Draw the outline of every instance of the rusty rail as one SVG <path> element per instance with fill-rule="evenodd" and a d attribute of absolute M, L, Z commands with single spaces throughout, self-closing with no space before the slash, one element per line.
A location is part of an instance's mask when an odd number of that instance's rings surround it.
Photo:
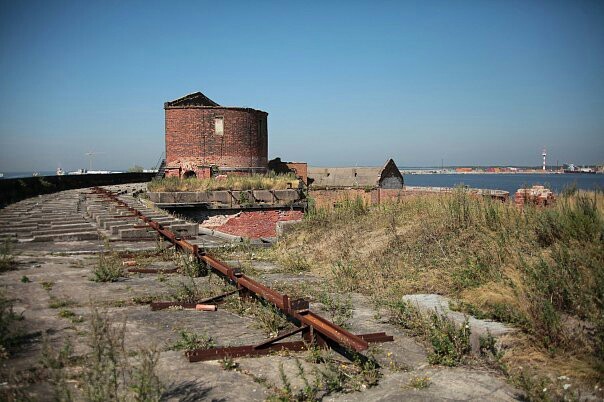
<path fill-rule="evenodd" d="M 118 198 L 116 194 L 104 188 L 95 187 L 92 192 L 115 202 L 121 207 L 129 210 L 134 217 L 139 218 L 177 248 L 193 255 L 197 260 L 206 264 L 216 272 L 227 278 L 237 287 L 238 291 L 253 295 L 274 305 L 286 315 L 300 323 L 298 329 L 289 334 L 264 342 L 260 345 L 213 349 L 205 351 L 194 351 L 188 353 L 190 361 L 206 360 L 218 357 L 229 356 L 233 357 L 247 355 L 265 354 L 275 350 L 280 350 L 284 348 L 291 350 L 302 350 L 306 348 L 306 342 L 290 342 L 274 343 L 277 341 L 298 332 L 303 332 L 305 338 L 324 345 L 329 340 L 350 349 L 359 352 L 368 348 L 368 342 L 377 342 L 392 341 L 392 338 L 382 333 L 378 334 L 356 335 L 308 310 L 308 302 L 303 300 L 291 300 L 288 296 L 268 287 L 200 250 L 198 246 L 190 243 L 180 237 L 159 223 L 147 217 L 137 210 Z M 162 309 L 175 304 L 167 303 L 151 307 L 155 309 Z"/>

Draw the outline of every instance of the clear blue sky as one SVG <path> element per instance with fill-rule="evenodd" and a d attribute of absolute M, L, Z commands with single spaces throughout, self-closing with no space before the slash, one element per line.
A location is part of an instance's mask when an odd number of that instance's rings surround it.
<path fill-rule="evenodd" d="M 0 14 L 0 171 L 72 169 L 88 166 L 85 151 L 105 152 L 96 157 L 94 168 L 125 169 L 135 164 L 153 166 L 164 150 L 164 102 L 199 90 L 222 105 L 255 107 L 269 112 L 269 156 L 326 166 L 380 165 L 390 156 L 401 166 L 454 165 L 484 164 L 539 165 L 541 149 L 546 144 L 551 162 L 604 163 L 604 1 L 333 1 L 329 2 L 247 1 L 22 1 L 1 1 Z"/>

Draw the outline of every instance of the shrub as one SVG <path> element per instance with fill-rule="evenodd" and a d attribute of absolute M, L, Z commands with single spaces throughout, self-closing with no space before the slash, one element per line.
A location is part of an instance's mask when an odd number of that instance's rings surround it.
<path fill-rule="evenodd" d="M 287 321 L 281 311 L 271 304 L 260 302 L 255 302 L 252 306 L 251 313 L 258 321 L 258 326 L 263 329 L 268 336 L 276 336 L 282 328 L 283 329 L 287 325 Z"/>
<path fill-rule="evenodd" d="M 459 187 L 454 190 L 451 196 L 445 198 L 445 203 L 449 216 L 449 226 L 453 229 L 459 229 L 468 227 L 472 222 L 473 215 L 471 209 L 471 203 L 470 196 L 465 188 Z"/>
<path fill-rule="evenodd" d="M 353 263 L 349 261 L 344 262 L 342 261 L 336 261 L 335 264 L 332 264 L 331 269 L 334 284 L 338 288 L 343 291 L 347 292 L 351 292 L 355 291 L 359 288 L 360 284 L 360 274 L 359 270 L 355 267 Z"/>
<path fill-rule="evenodd" d="M 423 389 L 427 388 L 431 385 L 431 381 L 430 377 L 426 376 L 415 376 L 409 381 L 409 386 L 416 389 Z"/>
<path fill-rule="evenodd" d="M 195 303 L 202 299 L 204 295 L 203 291 L 199 288 L 192 277 L 186 277 L 186 278 L 175 283 L 170 285 L 171 288 L 170 293 L 171 298 L 178 302 L 185 303 Z"/>
<path fill-rule="evenodd" d="M 9 349 L 15 345 L 15 339 L 17 335 L 15 327 L 15 323 L 22 318 L 13 312 L 13 301 L 9 299 L 5 296 L 4 292 L 0 290 L 0 360 L 4 358 L 8 357 Z"/>
<path fill-rule="evenodd" d="M 177 263 L 179 267 L 179 271 L 184 275 L 191 277 L 191 278 L 207 276 L 209 271 L 207 265 L 196 258 L 192 255 L 184 253 L 179 253 L 178 256 Z"/>
<path fill-rule="evenodd" d="M 172 345 L 171 349 L 176 350 L 183 350 L 188 351 L 200 349 L 210 349 L 216 347 L 215 341 L 211 337 L 206 334 L 198 334 L 183 330 L 179 332 L 180 338 Z"/>
<path fill-rule="evenodd" d="M 467 320 L 460 326 L 445 316 L 434 311 L 430 316 L 429 339 L 433 350 L 432 350 L 427 359 L 433 364 L 441 364 L 447 366 L 456 366 L 462 362 L 463 358 L 471 352 L 470 337 L 470 328 Z"/>
<path fill-rule="evenodd" d="M 139 354 L 139 362 L 132 370 L 130 382 L 130 388 L 134 393 L 134 400 L 138 402 L 160 402 L 164 387 L 155 371 L 159 357 L 159 352 L 155 349 L 142 349 Z"/>
<path fill-rule="evenodd" d="M 123 385 L 120 381 L 127 363 L 124 345 L 125 324 L 115 327 L 106 315 L 93 308 L 90 321 L 90 335 L 87 343 L 91 350 L 86 359 L 86 370 L 84 374 L 84 393 L 87 400 L 96 401 L 119 400 Z"/>
<path fill-rule="evenodd" d="M 13 247 L 11 242 L 5 239 L 0 245 L 0 272 L 3 272 L 15 269 L 15 259 Z"/>
<path fill-rule="evenodd" d="M 308 261 L 304 255 L 297 252 L 286 254 L 284 258 L 280 262 L 283 267 L 286 271 L 295 273 L 306 272 L 310 271 L 311 267 Z"/>
<path fill-rule="evenodd" d="M 421 313 L 419 309 L 403 299 L 388 304 L 391 322 L 397 324 L 410 331 L 412 335 L 417 336 L 427 341 L 431 347 L 428 357 L 431 364 L 441 364 L 447 366 L 456 366 L 462 362 L 465 356 L 471 352 L 470 336 L 471 332 L 467 319 L 462 325 L 458 325 L 446 316 L 434 311 L 427 316 Z"/>
<path fill-rule="evenodd" d="M 108 255 L 104 252 L 100 252 L 97 263 L 93 270 L 93 276 L 90 280 L 97 282 L 114 282 L 118 281 L 120 277 L 123 277 L 123 268 L 120 260 L 117 256 L 113 255 Z"/>
<path fill-rule="evenodd" d="M 69 360 L 72 352 L 72 348 L 69 342 L 65 343 L 62 347 L 56 349 L 51 346 L 47 337 L 43 337 L 43 341 L 40 362 L 46 370 L 48 374 L 49 380 L 53 388 L 54 394 L 54 399 L 58 401 L 73 401 L 71 391 L 67 383 L 67 376 L 64 369 L 69 364 Z"/>
<path fill-rule="evenodd" d="M 428 333 L 424 318 L 419 309 L 414 306 L 409 302 L 402 299 L 399 299 L 387 304 L 390 314 L 390 322 L 408 330 L 415 336 L 426 337 Z"/>
<path fill-rule="evenodd" d="M 93 309 L 91 313 L 89 336 L 87 342 L 90 352 L 83 357 L 81 379 L 82 399 L 89 401 L 124 401 L 128 400 L 143 401 L 159 401 L 162 393 L 163 387 L 155 370 L 159 355 L 156 350 L 143 349 L 134 354 L 126 352 L 125 345 L 125 322 L 120 325 L 115 325 L 106 314 Z M 54 399 L 64 401 L 72 400 L 71 392 L 68 386 L 68 374 L 66 370 L 69 364 L 73 359 L 71 346 L 68 342 L 58 349 L 53 349 L 45 337 L 42 346 L 41 364 L 47 370 L 49 378 L 55 392 Z M 138 356 L 136 364 L 132 365 L 129 360 L 129 356 Z"/>
<path fill-rule="evenodd" d="M 331 291 L 328 289 L 325 289 L 319 294 L 318 301 L 322 303 L 329 315 L 331 320 L 337 325 L 344 327 L 348 327 L 348 320 L 352 318 L 353 314 L 353 307 L 351 298 L 349 293 L 345 296 Z"/>

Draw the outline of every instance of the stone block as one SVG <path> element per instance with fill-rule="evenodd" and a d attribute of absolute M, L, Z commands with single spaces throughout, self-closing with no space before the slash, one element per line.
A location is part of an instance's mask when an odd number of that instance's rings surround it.
<path fill-rule="evenodd" d="M 210 201 L 210 197 L 208 193 L 209 192 L 197 192 L 196 195 L 196 202 L 201 203 L 209 203 Z"/>
<path fill-rule="evenodd" d="M 298 190 L 292 189 L 290 190 L 274 190 L 274 194 L 277 199 L 280 203 L 285 203 L 294 202 L 300 200 L 301 198 L 299 193 Z"/>
<path fill-rule="evenodd" d="M 275 199 L 275 198 L 270 190 L 254 190 L 253 193 L 254 197 L 260 202 L 269 203 L 273 203 Z"/>
<path fill-rule="evenodd" d="M 282 236 L 286 233 L 292 230 L 293 227 L 297 224 L 301 222 L 301 220 L 291 220 L 289 221 L 280 221 L 276 223 L 276 233 L 277 237 L 281 237 Z"/>
<path fill-rule="evenodd" d="M 149 239 L 153 239 L 157 238 L 158 234 L 153 230 L 144 228 L 140 229 L 136 229 L 132 228 L 133 229 L 120 229 L 118 234 L 120 238 L 124 240 L 129 239 L 127 240 Z"/>
<path fill-rule="evenodd" d="M 174 195 L 175 203 L 183 203 L 188 204 L 195 203 L 197 199 L 197 193 L 195 192 L 175 192 Z"/>
<path fill-rule="evenodd" d="M 212 192 L 208 192 L 208 194 L 210 202 L 221 203 L 221 204 L 232 205 L 233 201 L 233 199 L 229 191 L 210 191 Z"/>
<path fill-rule="evenodd" d="M 173 204 L 176 202 L 175 199 L 175 193 L 171 192 L 161 192 L 163 193 L 159 193 L 159 203 L 166 204 Z"/>
<path fill-rule="evenodd" d="M 148 192 L 147 194 L 151 202 L 158 203 L 160 202 L 160 195 L 163 193 L 157 192 Z"/>
<path fill-rule="evenodd" d="M 168 226 L 170 230 L 182 236 L 197 236 L 199 232 L 198 230 L 199 226 L 198 224 L 190 224 L 184 223 L 186 224 L 175 224 L 165 225 Z"/>

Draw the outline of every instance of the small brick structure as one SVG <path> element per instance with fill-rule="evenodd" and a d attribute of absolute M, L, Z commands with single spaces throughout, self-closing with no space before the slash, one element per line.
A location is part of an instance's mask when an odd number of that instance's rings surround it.
<path fill-rule="evenodd" d="M 553 192 L 543 186 L 535 185 L 530 188 L 526 188 L 518 189 L 515 194 L 514 199 L 515 204 L 521 207 L 527 204 L 533 204 L 539 206 L 545 206 L 552 205 L 555 201 L 555 197 Z"/>
<path fill-rule="evenodd" d="M 188 177 L 207 178 L 221 174 L 239 174 L 266 173 L 268 164 L 268 136 L 267 121 L 268 113 L 250 108 L 221 106 L 201 93 L 197 92 L 164 104 L 165 116 L 166 177 Z"/>
<path fill-rule="evenodd" d="M 285 174 L 290 173 L 295 175 L 304 185 L 308 185 L 308 166 L 306 162 L 291 162 L 281 161 L 281 158 L 277 157 L 278 158 L 273 159 L 268 162 L 268 169 L 273 172 L 279 174 Z"/>
<path fill-rule="evenodd" d="M 303 212 L 294 210 L 268 210 L 264 211 L 258 211 L 240 212 L 233 217 L 227 220 L 219 226 L 205 226 L 216 230 L 222 232 L 238 236 L 255 239 L 276 237 L 276 227 L 278 222 L 302 220 L 303 216 Z"/>

